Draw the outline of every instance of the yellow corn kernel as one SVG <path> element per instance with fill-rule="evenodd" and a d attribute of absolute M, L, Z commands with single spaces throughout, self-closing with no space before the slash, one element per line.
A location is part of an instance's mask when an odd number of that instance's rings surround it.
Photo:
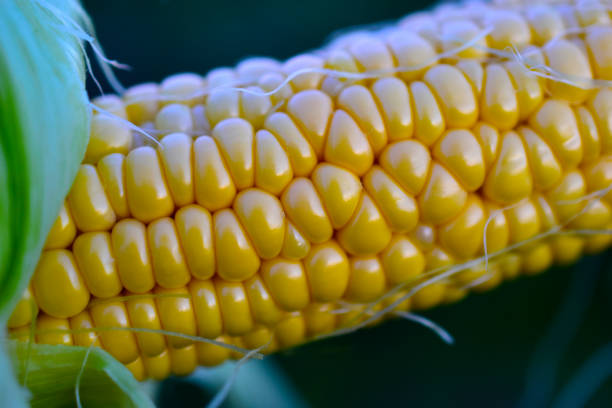
<path fill-rule="evenodd" d="M 591 68 L 587 57 L 577 45 L 570 41 L 562 38 L 549 41 L 543 48 L 544 54 L 547 60 L 549 67 L 560 74 L 583 79 L 588 82 L 592 77 Z M 584 89 L 555 80 L 548 79 L 547 82 L 547 87 L 552 97 L 557 98 L 564 99 L 572 103 L 581 103 L 588 97 L 590 92 L 588 89 Z"/>
<path fill-rule="evenodd" d="M 193 130 L 193 121 L 189 107 L 185 105 L 177 103 L 173 103 L 165 106 L 158 112 L 155 118 L 155 127 L 164 134 L 176 132 L 189 133 Z"/>
<path fill-rule="evenodd" d="M 480 144 L 482 150 L 482 154 L 485 166 L 486 172 L 490 169 L 497 156 L 500 143 L 500 136 L 498 130 L 494 127 L 484 122 L 480 122 L 473 128 L 472 132 Z"/>
<path fill-rule="evenodd" d="M 417 247 L 409 238 L 402 235 L 395 235 L 392 239 L 388 246 L 381 254 L 381 260 L 388 284 L 392 286 L 413 280 L 423 272 L 425 267 L 425 259 L 422 253 Z"/>
<path fill-rule="evenodd" d="M 565 29 L 564 23 L 561 14 L 553 7 L 545 4 L 539 5 L 533 5 L 525 10 L 525 16 L 532 29 L 533 38 L 533 42 L 538 45 L 542 45 L 562 34 Z"/>
<path fill-rule="evenodd" d="M 69 318 L 70 328 L 73 332 L 72 334 L 75 345 L 84 347 L 88 347 L 92 344 L 97 347 L 102 347 L 99 338 L 99 333 L 96 332 L 94 323 L 90 314 L 86 309 L 84 311 L 75 316 Z"/>
<path fill-rule="evenodd" d="M 483 120 L 493 125 L 499 130 L 508 130 L 513 128 L 516 124 L 519 118 L 519 114 L 518 101 L 513 84 L 508 73 L 501 64 L 489 64 L 485 70 L 485 80 L 484 89 L 481 102 L 481 116 Z"/>
<path fill-rule="evenodd" d="M 236 118 L 240 116 L 240 94 L 236 90 L 227 88 L 220 87 L 216 89 L 212 89 L 206 100 L 206 112 L 207 118 L 211 126 L 215 126 L 222 121 L 229 118 Z"/>
<path fill-rule="evenodd" d="M 244 282 L 244 284 L 254 321 L 267 326 L 272 327 L 282 318 L 284 313 L 277 305 L 272 295 L 264 283 L 265 277 L 260 277 L 260 273 L 256 275 Z"/>
<path fill-rule="evenodd" d="M 347 300 L 359 303 L 366 303 L 374 300 L 383 293 L 386 285 L 385 275 L 380 260 L 375 256 L 369 256 L 367 257 L 354 257 L 350 259 L 351 268 L 348 286 L 344 296 Z"/>
<path fill-rule="evenodd" d="M 133 219 L 126 219 L 118 222 L 114 227 L 112 231 L 111 237 L 116 265 L 120 279 L 124 287 L 129 291 L 135 293 L 144 293 L 149 291 L 155 286 L 155 281 L 149 249 L 146 229 L 145 225 L 138 221 Z"/>
<path fill-rule="evenodd" d="M 260 327 L 241 337 L 242 342 L 247 349 L 255 349 L 264 346 L 271 341 L 273 333 L 266 327 Z M 261 351 L 265 352 L 266 348 Z"/>
<path fill-rule="evenodd" d="M 574 113 L 568 103 L 560 100 L 552 99 L 548 99 L 531 117 L 529 122 L 534 131 L 538 133 L 549 145 L 560 160 L 563 167 L 569 169 L 575 167 L 582 159 L 583 151 L 578 127 Z"/>
<path fill-rule="evenodd" d="M 204 280 L 214 276 L 216 265 L 213 241 L 212 218 L 209 212 L 205 209 L 197 205 L 188 205 L 177 211 L 175 215 L 175 221 L 180 243 L 184 253 L 188 267 L 193 277 Z"/>
<path fill-rule="evenodd" d="M 482 148 L 475 136 L 470 131 L 464 130 L 452 130 L 445 133 L 438 141 L 433 149 L 433 156 L 450 171 L 461 183 L 467 191 L 472 192 L 476 190 L 483 184 L 485 177 L 485 166 Z"/>
<path fill-rule="evenodd" d="M 377 253 L 387 246 L 391 238 L 391 231 L 381 213 L 370 196 L 365 192 L 353 216 L 346 226 L 338 231 L 337 239 L 344 249 L 348 252 L 354 255 L 367 255 Z"/>
<path fill-rule="evenodd" d="M 467 42 L 474 41 L 476 36 L 480 33 L 479 26 L 468 20 L 453 20 L 443 23 L 441 27 L 442 47 L 443 51 L 449 51 L 461 47 Z M 477 40 L 473 46 L 463 49 L 454 55 L 460 58 L 478 58 L 486 56 L 487 40 L 485 36 Z"/>
<path fill-rule="evenodd" d="M 439 246 L 434 246 L 430 251 L 425 254 L 426 262 L 426 271 L 433 270 L 440 270 L 448 267 L 452 265 L 455 261 L 451 254 Z"/>
<path fill-rule="evenodd" d="M 95 167 L 88 164 L 83 164 L 79 169 L 67 199 L 70 206 L 71 212 L 77 227 L 82 231 L 99 231 L 108 230 L 116 222 L 116 217 L 105 193 L 97 171 Z"/>
<path fill-rule="evenodd" d="M 109 232 L 91 232 L 80 234 L 74 242 L 72 249 L 75 259 L 88 288 L 90 293 L 95 296 L 101 298 L 107 298 L 115 296 L 119 294 L 123 288 L 116 267 L 111 248 L 111 238 Z"/>
<path fill-rule="evenodd" d="M 217 143 L 237 189 L 243 189 L 252 186 L 254 182 L 254 168 L 253 157 L 254 135 L 252 125 L 244 119 L 232 118 L 219 122 L 213 129 L 212 135 Z"/>
<path fill-rule="evenodd" d="M 240 103 L 242 116 L 257 129 L 262 127 L 264 121 L 268 113 L 272 107 L 270 96 L 262 94 L 264 93 L 262 89 L 258 87 L 253 86 L 245 88 L 251 92 L 243 92 L 241 95 L 241 99 Z"/>
<path fill-rule="evenodd" d="M 485 71 L 479 61 L 474 59 L 461 59 L 454 65 L 461 70 L 471 84 L 476 97 L 480 99 L 482 95 L 485 77 Z"/>
<path fill-rule="evenodd" d="M 302 259 L 309 253 L 311 246 L 309 241 L 295 228 L 291 222 L 287 221 L 284 241 L 281 253 L 282 256 L 289 259 Z"/>
<path fill-rule="evenodd" d="M 410 84 L 410 91 L 415 110 L 415 137 L 427 146 L 433 144 L 444 131 L 446 127 L 446 121 L 435 97 L 428 85 L 423 82 L 415 81 Z"/>
<path fill-rule="evenodd" d="M 138 346 L 135 337 L 133 333 L 124 329 L 130 328 L 130 324 L 126 307 L 122 302 L 114 301 L 116 302 L 102 302 L 94 304 L 90 307 L 90 313 L 96 327 L 102 329 L 99 334 L 100 340 L 105 350 L 122 363 L 128 364 L 136 360 L 139 356 Z"/>
<path fill-rule="evenodd" d="M 379 159 L 380 164 L 383 169 L 396 180 L 407 193 L 414 195 L 419 194 L 425 185 L 429 173 L 431 158 L 429 150 L 423 145 L 417 141 L 409 140 L 390 144 L 382 153 Z"/>
<path fill-rule="evenodd" d="M 227 209 L 216 212 L 213 216 L 213 222 L 215 238 L 215 251 L 217 266 L 217 274 L 224 279 L 232 281 L 241 281 L 248 278 L 257 272 L 261 262 L 255 250 L 249 240 L 234 211 Z"/>
<path fill-rule="evenodd" d="M 384 42 L 376 38 L 367 36 L 367 37 L 360 38 L 349 45 L 349 51 L 354 56 L 360 67 L 364 70 L 383 70 L 393 68 L 394 65 L 392 57 Z"/>
<path fill-rule="evenodd" d="M 333 313 L 334 307 L 332 303 L 312 303 L 302 312 L 306 328 L 307 335 L 311 337 L 324 334 L 333 331 L 336 325 L 336 317 Z"/>
<path fill-rule="evenodd" d="M 298 313 L 291 314 L 276 325 L 274 332 L 275 337 L 281 348 L 288 348 L 294 346 L 303 342 L 306 334 L 306 325 L 303 317 Z"/>
<path fill-rule="evenodd" d="M 381 109 L 389 141 L 391 142 L 406 139 L 412 137 L 414 128 L 413 117 L 409 91 L 407 85 L 402 80 L 392 77 L 388 77 L 379 79 L 373 83 L 371 88 L 377 104 Z"/>
<path fill-rule="evenodd" d="M 529 25 L 521 15 L 517 12 L 506 10 L 499 10 L 488 13 L 485 17 L 485 21 L 484 25 L 493 29 L 488 36 L 488 42 L 490 47 L 502 50 L 508 47 L 514 47 L 520 49 L 531 41 L 531 31 Z"/>
<path fill-rule="evenodd" d="M 66 201 L 64 201 L 59 213 L 50 230 L 47 236 L 44 248 L 47 249 L 60 249 L 70 246 L 76 235 L 76 227 L 69 208 Z"/>
<path fill-rule="evenodd" d="M 251 314 L 248 298 L 243 284 L 239 282 L 231 282 L 216 278 L 214 282 L 222 316 L 225 333 L 234 336 L 245 334 L 252 330 L 253 326 L 253 320 Z"/>
<path fill-rule="evenodd" d="M 438 231 L 439 239 L 440 243 L 451 252 L 460 258 L 469 258 L 475 256 L 482 244 L 484 227 L 487 220 L 485 209 L 480 199 L 474 195 L 470 195 L 467 200 L 463 211 L 448 223 L 441 226 Z"/>
<path fill-rule="evenodd" d="M 509 253 L 500 257 L 499 262 L 501 272 L 505 279 L 513 279 L 517 277 L 521 270 L 523 261 L 522 262 L 521 256 L 515 253 Z"/>
<path fill-rule="evenodd" d="M 136 360 L 126 365 L 126 367 L 132 374 L 137 381 L 143 381 L 147 378 L 147 373 L 142 359 L 141 358 L 137 358 Z"/>
<path fill-rule="evenodd" d="M 253 57 L 241 61 L 236 67 L 236 73 L 241 80 L 249 82 L 254 82 L 262 75 L 268 72 L 275 72 L 281 70 L 281 64 L 277 61 L 271 58 L 261 57 Z"/>
<path fill-rule="evenodd" d="M 274 260 L 263 262 L 260 273 L 264 282 L 269 289 L 272 296 L 280 308 L 287 311 L 293 311 L 300 310 L 307 306 L 310 300 L 308 284 L 305 272 L 301 262 L 297 261 L 284 260 L 280 258 Z"/>
<path fill-rule="evenodd" d="M 194 187 L 192 173 L 192 139 L 184 133 L 172 133 L 162 138 L 160 153 L 161 159 L 169 189 L 175 204 L 179 207 L 192 203 L 194 200 Z"/>
<path fill-rule="evenodd" d="M 212 70 L 207 74 L 206 79 L 206 83 L 209 88 L 213 89 L 234 84 L 237 78 L 234 69 L 227 67 L 223 67 L 219 68 L 216 68 Z"/>
<path fill-rule="evenodd" d="M 540 220 L 537 208 L 531 200 L 526 200 L 510 208 L 505 211 L 506 219 L 508 224 L 510 243 L 517 243 L 522 242 L 534 236 L 541 231 L 541 227 Z"/>
<path fill-rule="evenodd" d="M 552 238 L 550 246 L 554 257 L 555 262 L 566 265 L 575 262 L 582 255 L 585 243 L 583 238 L 569 235 L 563 235 Z"/>
<path fill-rule="evenodd" d="M 533 181 L 524 145 L 519 135 L 514 132 L 510 131 L 503 134 L 499 153 L 497 159 L 490 170 L 485 181 L 484 188 L 484 193 L 488 198 L 501 204 L 506 204 L 515 202 L 531 194 L 533 186 Z"/>
<path fill-rule="evenodd" d="M 576 117 L 581 137 L 581 142 L 583 146 L 583 162 L 588 163 L 595 161 L 601 155 L 601 144 L 598 130 L 593 117 L 589 110 L 583 106 L 579 106 L 575 110 Z"/>
<path fill-rule="evenodd" d="M 414 310 L 421 310 L 430 308 L 435 306 L 439 304 L 444 300 L 446 292 L 446 285 L 440 282 L 436 282 L 424 287 L 417 292 L 412 296 L 412 300 L 411 305 Z"/>
<path fill-rule="evenodd" d="M 283 65 L 282 70 L 287 76 L 297 71 L 308 68 L 322 68 L 324 63 L 323 59 L 317 56 L 306 54 L 302 54 L 289 59 Z M 298 91 L 317 88 L 322 80 L 322 74 L 315 72 L 297 76 L 291 80 L 292 88 Z"/>
<path fill-rule="evenodd" d="M 313 300 L 317 302 L 328 302 L 340 299 L 344 293 L 348 284 L 350 273 L 349 261 L 343 250 L 334 241 L 330 241 L 326 243 L 313 246 L 307 257 L 303 260 L 308 279 Z"/>
<path fill-rule="evenodd" d="M 266 130 L 259 130 L 255 136 L 255 185 L 260 188 L 274 195 L 279 195 L 293 177 L 293 170 L 289 161 L 289 157 L 279 142 L 273 134 Z"/>
<path fill-rule="evenodd" d="M 32 287 L 36 301 L 41 310 L 53 317 L 64 318 L 73 316 L 84 310 L 90 300 L 90 294 L 78 269 L 72 253 L 66 250 L 50 250 L 42 253 L 32 279 Z"/>
<path fill-rule="evenodd" d="M 423 72 L 428 68 L 423 64 L 432 64 L 436 56 L 436 51 L 432 44 L 424 38 L 416 33 L 405 31 L 399 31 L 391 34 L 387 40 L 391 50 L 400 67 L 406 68 L 398 73 L 405 81 L 413 80 L 421 77 Z"/>
<path fill-rule="evenodd" d="M 37 318 L 36 325 L 36 342 L 42 344 L 62 345 L 69 346 L 74 344 L 72 336 L 70 332 L 70 328 L 68 320 L 63 318 L 58 318 L 42 314 Z"/>
<path fill-rule="evenodd" d="M 283 244 L 285 232 L 285 216 L 280 202 L 278 198 L 262 190 L 253 188 L 240 192 L 234 202 L 234 209 L 242 225 L 245 229 L 260 258 L 269 259 L 276 257 L 281 251 Z"/>
<path fill-rule="evenodd" d="M 84 160 L 85 163 L 90 163 L 95 164 L 104 156 L 110 153 L 118 153 L 127 154 L 131 147 L 132 141 L 132 136 L 131 131 L 124 122 L 117 118 L 104 113 L 99 113 L 92 117 L 90 132 L 90 136 Z"/>
<path fill-rule="evenodd" d="M 215 338 L 222 334 L 223 327 L 220 305 L 217 296 L 215 286 L 211 280 L 202 281 L 198 280 L 192 280 L 189 284 L 189 291 L 195 315 L 198 335 L 207 338 Z"/>
<path fill-rule="evenodd" d="M 215 141 L 210 136 L 202 136 L 195 140 L 193 147 L 194 153 L 194 173 L 195 195 L 197 203 L 211 211 L 224 208 L 231 204 L 236 194 L 236 188 Z"/>
<path fill-rule="evenodd" d="M 612 29 L 607 26 L 594 26 L 587 31 L 586 42 L 589 49 L 594 71 L 597 77 L 607 80 L 612 80 L 612 54 L 609 49 L 608 45 L 612 39 Z"/>
<path fill-rule="evenodd" d="M 361 130 L 356 122 L 344 110 L 338 110 L 334 112 L 330 127 L 329 134 L 325 146 L 324 157 L 327 162 L 346 168 L 360 177 L 371 167 L 374 159 L 374 155 L 366 136 Z"/>
<path fill-rule="evenodd" d="M 584 174 L 588 189 L 591 192 L 607 189 L 612 182 L 612 156 L 603 156 L 589 165 L 584 170 Z M 604 196 L 608 203 L 612 203 L 612 192 L 607 192 Z"/>
<path fill-rule="evenodd" d="M 321 157 L 322 155 L 328 123 L 332 112 L 332 102 L 330 97 L 321 91 L 315 90 L 305 90 L 292 96 L 287 105 L 287 111 L 305 131 L 305 136 L 313 148 L 317 156 Z"/>
<path fill-rule="evenodd" d="M 143 365 L 144 365 L 147 375 L 154 380 L 162 380 L 166 378 L 170 375 L 171 370 L 170 363 L 170 355 L 167 349 L 162 352 L 162 353 L 156 356 L 148 357 L 150 356 L 142 356 Z"/>
<path fill-rule="evenodd" d="M 92 100 L 93 105 L 123 119 L 127 118 L 127 115 L 124 103 L 119 96 L 110 94 L 111 95 L 104 95 L 97 97 Z"/>
<path fill-rule="evenodd" d="M 566 173 L 555 187 L 548 191 L 546 195 L 550 203 L 561 222 L 568 220 L 576 214 L 585 206 L 586 202 L 583 198 L 586 194 L 586 182 L 583 176 L 577 169 Z"/>
<path fill-rule="evenodd" d="M 332 236 L 333 230 L 331 223 L 325 211 L 318 195 L 311 180 L 306 178 L 295 178 L 283 193 L 281 200 L 286 214 L 308 241 L 315 243 L 320 243 L 328 240 Z"/>
<path fill-rule="evenodd" d="M 309 175 L 317 163 L 317 157 L 315 151 L 295 122 L 285 113 L 281 112 L 277 112 L 269 115 L 264 124 L 266 130 L 267 130 L 276 136 L 278 141 L 286 152 L 290 162 L 294 175 L 298 177 Z"/>
<path fill-rule="evenodd" d="M 446 124 L 449 128 L 453 128 L 457 127 L 464 128 L 474 126 L 478 117 L 478 107 L 473 90 L 466 78 L 461 71 L 453 66 L 445 64 L 440 64 L 431 68 L 425 73 L 424 80 L 433 90 L 441 102 L 441 106 Z"/>
<path fill-rule="evenodd" d="M 602 150 L 604 153 L 608 153 L 612 152 L 612 124 L 609 119 L 612 114 L 612 89 L 604 88 L 597 92 L 593 98 L 589 102 L 589 108 L 594 117 L 598 129 L 600 133 L 600 137 L 602 145 Z"/>
<path fill-rule="evenodd" d="M 158 218 L 170 215 L 174 210 L 174 204 L 163 175 L 162 168 L 157 152 L 153 148 L 146 146 L 133 149 L 127 156 L 125 166 L 125 179 L 128 205 L 131 213 L 135 218 L 143 222 L 149 222 Z"/>
<path fill-rule="evenodd" d="M 484 252 L 484 245 L 486 244 L 487 255 L 501 250 L 508 245 L 510 233 L 506 216 L 504 212 L 499 207 L 492 203 L 485 201 L 484 204 L 486 211 L 486 217 L 488 224 L 485 231 L 483 226 L 483 235 L 484 239 L 483 246 L 483 254 Z"/>
<path fill-rule="evenodd" d="M 434 162 L 428 182 L 418 199 L 420 212 L 424 221 L 437 225 L 448 221 L 457 215 L 461 210 L 465 204 L 468 194 L 444 166 Z"/>
<path fill-rule="evenodd" d="M 283 74 L 275 72 L 262 74 L 258 81 L 258 85 L 266 92 L 272 91 L 278 88 L 278 92 L 270 95 L 271 100 L 274 105 L 283 104 L 293 95 L 293 90 L 290 83 L 284 83 L 285 77 Z"/>
<path fill-rule="evenodd" d="M 526 71 L 521 63 L 514 61 L 505 62 L 505 67 L 510 75 L 511 79 L 512 79 L 518 103 L 519 115 L 519 119 L 523 120 L 529 117 L 540 105 L 543 99 L 544 95 L 540 78 L 533 75 Z"/>
<path fill-rule="evenodd" d="M 592 254 L 602 250 L 608 247 L 612 242 L 612 234 L 608 234 L 602 233 L 604 234 L 595 234 L 585 238 L 585 242 L 584 251 L 588 254 Z M 610 230 L 612 226 L 608 225 L 606 229 Z"/>
<path fill-rule="evenodd" d="M 127 200 L 124 176 L 125 172 L 125 156 L 119 153 L 115 153 L 104 156 L 97 164 L 97 169 L 109 201 L 114 211 L 119 218 L 130 216 Z"/>
<path fill-rule="evenodd" d="M 205 366 L 214 366 L 218 365 L 222 363 L 229 358 L 230 350 L 227 348 L 210 343 L 202 342 L 196 343 L 196 348 L 198 359 L 198 364 Z M 228 344 L 228 338 L 224 337 L 220 337 L 215 339 L 216 340 Z"/>
<path fill-rule="evenodd" d="M 584 207 L 576 217 L 572 219 L 569 225 L 570 228 L 579 229 L 602 229 L 608 224 L 612 215 L 612 211 L 609 205 L 601 199 L 593 199 L 588 201 Z"/>
<path fill-rule="evenodd" d="M 7 323 L 7 328 L 15 328 L 29 324 L 38 314 L 39 309 L 29 285 L 24 291 L 19 301 L 15 307 Z"/>
<path fill-rule="evenodd" d="M 211 128 L 210 124 L 206 115 L 206 107 L 202 104 L 197 104 L 191 108 L 191 114 L 193 119 L 194 125 L 194 133 L 199 135 L 202 134 L 210 134 Z"/>
<path fill-rule="evenodd" d="M 366 190 L 370 195 L 382 213 L 391 229 L 396 232 L 410 232 L 416 225 L 419 218 L 418 206 L 416 200 L 411 196 L 405 193 L 401 188 L 383 169 L 378 166 L 373 166 L 365 176 L 363 181 Z"/>
<path fill-rule="evenodd" d="M 131 326 L 137 329 L 152 330 L 161 330 L 162 326 L 159 313 L 154 298 L 150 297 L 145 297 L 133 296 L 126 301 L 126 305 Z M 140 351 L 144 357 L 154 357 L 163 353 L 166 348 L 166 342 L 164 336 L 158 333 L 142 331 L 143 332 L 136 331 L 135 334 Z"/>
<path fill-rule="evenodd" d="M 190 344 L 192 345 L 176 349 L 178 348 L 169 347 L 170 363 L 171 372 L 175 375 L 180 376 L 185 376 L 191 374 L 197 366 L 198 362 L 198 357 L 195 344 Z"/>
<path fill-rule="evenodd" d="M 315 170 L 312 175 L 312 181 L 323 203 L 331 222 L 333 228 L 338 229 L 345 225 L 350 219 L 357 207 L 362 189 L 361 183 L 358 177 L 353 173 L 338 166 L 326 163 L 321 163 Z"/>
<path fill-rule="evenodd" d="M 176 227 L 174 221 L 170 218 L 165 217 L 157 220 L 149 224 L 147 228 L 147 239 L 151 253 L 151 262 L 156 283 L 165 288 L 179 288 L 185 286 L 191 277 L 185 261 L 183 253 L 179 243 Z"/>
<path fill-rule="evenodd" d="M 204 86 L 204 81 L 199 75 L 191 73 L 182 73 L 178 74 L 172 75 L 163 80 L 159 87 L 159 92 L 163 103 L 166 104 L 177 102 L 191 105 L 198 102 L 203 96 L 201 91 Z"/>
<path fill-rule="evenodd" d="M 532 275 L 540 273 L 546 269 L 549 268 L 553 261 L 553 254 L 550 245 L 543 243 L 527 250 L 522 256 L 521 266 L 524 273 L 528 275 Z"/>
<path fill-rule="evenodd" d="M 191 336 L 195 336 L 197 333 L 196 321 L 192 303 L 187 288 L 183 287 L 178 289 L 172 289 L 156 288 L 155 292 L 156 296 L 156 303 L 160 321 L 163 329 L 170 332 L 183 334 Z M 192 340 L 186 338 L 175 336 L 168 336 L 168 343 L 170 348 L 183 348 L 193 344 Z"/>
<path fill-rule="evenodd" d="M 137 125 L 147 121 L 153 120 L 158 110 L 158 85 L 153 83 L 145 83 L 128 88 L 123 96 L 124 99 L 126 112 L 129 120 Z"/>
<path fill-rule="evenodd" d="M 369 89 L 361 85 L 353 85 L 343 90 L 338 97 L 337 101 L 338 107 L 345 111 L 353 117 L 364 131 L 375 155 L 377 155 L 384 148 L 387 143 L 387 135 L 383 120 L 372 94 Z M 330 128 L 330 137 L 332 133 Z"/>
<path fill-rule="evenodd" d="M 520 127 L 519 132 L 524 142 L 528 160 L 531 166 L 532 176 L 535 188 L 542 190 L 547 190 L 559 181 L 562 175 L 562 169 L 561 165 L 548 145 L 540 136 L 527 127 Z"/>

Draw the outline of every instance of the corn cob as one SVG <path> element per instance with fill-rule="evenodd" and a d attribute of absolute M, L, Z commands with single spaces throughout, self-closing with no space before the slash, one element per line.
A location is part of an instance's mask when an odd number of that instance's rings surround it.
<path fill-rule="evenodd" d="M 492 289 L 505 279 L 541 272 L 554 263 L 572 263 L 584 253 L 599 252 L 610 245 L 612 166 L 612 89 L 601 86 L 579 87 L 576 82 L 612 81 L 612 29 L 609 10 L 597 3 L 509 7 L 483 4 L 442 8 L 428 15 L 410 16 L 382 32 L 348 34 L 319 52 L 297 56 L 283 63 L 261 57 L 244 61 L 233 69 L 221 68 L 205 75 L 178 74 L 158 84 L 137 85 L 120 96 L 103 96 L 92 101 L 103 111 L 94 114 L 87 154 L 50 234 L 31 282 L 7 325 L 14 336 L 27 341 L 35 319 L 37 343 L 102 346 L 140 378 L 188 374 L 198 365 L 214 365 L 242 355 L 217 345 L 192 340 L 198 336 L 249 349 L 265 346 L 265 353 L 286 348 L 355 324 L 390 305 L 396 310 L 425 309 L 462 299 L 468 292 Z M 127 119 L 158 138 L 157 147 L 125 125 Z M 442 280 L 426 282 L 452 267 L 471 264 Z M 554 75 L 536 76 L 529 67 L 547 66 Z M 505 52 L 513 46 L 526 61 Z M 424 286 L 408 298 L 403 295 L 419 285 Z M 160 330 L 186 335 L 169 337 Z"/>

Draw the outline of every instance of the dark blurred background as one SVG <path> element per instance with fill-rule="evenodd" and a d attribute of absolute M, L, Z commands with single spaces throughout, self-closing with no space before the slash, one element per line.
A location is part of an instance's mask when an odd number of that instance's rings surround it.
<path fill-rule="evenodd" d="M 536 406 L 551 406 L 586 360 L 612 339 L 610 294 L 612 290 L 611 257 L 609 253 L 595 257 L 587 257 L 574 266 L 553 269 L 544 274 L 507 283 L 490 293 L 471 296 L 458 304 L 439 308 L 423 314 L 448 330 L 455 337 L 456 345 L 447 346 L 430 331 L 412 322 L 397 320 L 351 335 L 311 344 L 271 357 L 268 361 L 281 370 L 306 404 L 317 407 L 367 406 L 458 407 L 509 407 L 528 406 L 522 398 L 528 371 L 532 373 L 530 400 Z M 428 7 L 432 3 L 425 1 L 358 0 L 290 2 L 284 1 L 129 1 L 121 0 L 103 1 L 83 0 L 84 4 L 94 21 L 99 39 L 108 56 L 132 67 L 129 71 L 116 73 L 125 86 L 148 81 L 159 81 L 168 75 L 184 71 L 204 73 L 215 67 L 233 65 L 245 57 L 259 55 L 285 59 L 297 53 L 318 47 L 334 32 L 348 27 L 396 19 L 410 12 Z M 169 379 L 156 392 L 159 407 L 203 407 L 213 393 L 190 379 Z M 606 380 L 589 401 L 588 407 L 612 407 L 612 381 Z M 595 376 L 586 375 L 587 380 L 576 383 L 578 392 L 593 384 Z M 535 354 L 539 359 L 540 371 L 529 370 Z M 612 368 L 612 362 L 601 361 L 604 370 Z M 266 406 L 266 401 L 252 401 L 251 405 Z M 98 91 L 89 83 L 92 96 Z"/>

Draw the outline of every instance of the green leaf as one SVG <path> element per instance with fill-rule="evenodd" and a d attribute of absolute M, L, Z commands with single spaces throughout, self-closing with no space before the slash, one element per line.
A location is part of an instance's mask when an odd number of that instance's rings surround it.
<path fill-rule="evenodd" d="M 71 185 L 87 145 L 90 117 L 90 111 L 85 85 L 85 69 L 80 39 L 75 35 L 76 29 L 71 23 L 78 21 L 82 11 L 78 2 L 71 0 L 34 1 L 26 0 L 3 1 L 0 11 L 0 216 L 2 221 L 0 232 L 0 319 L 3 323 L 31 277 L 47 234 Z"/>
<path fill-rule="evenodd" d="M 5 338 L 5 324 L 14 306 L 31 278 L 47 235 L 69 190 L 87 146 L 91 113 L 85 86 L 85 66 L 82 40 L 87 37 L 80 27 L 87 25 L 87 17 L 77 0 L 2 0 L 0 8 L 0 335 Z M 29 367 L 26 384 L 30 391 L 30 403 L 34 406 L 71 406 L 75 404 L 74 387 L 86 350 L 75 347 L 33 345 L 26 362 L 25 349 L 11 342 L 9 348 L 0 343 L 0 406 L 27 406 L 28 392 L 19 387 L 13 373 L 12 364 L 23 379 L 25 367 Z M 89 356 L 80 387 L 83 406 L 152 406 L 151 402 L 128 370 L 106 353 L 96 349 Z"/>
<path fill-rule="evenodd" d="M 82 407 L 153 407 L 152 403 L 139 384 L 125 367 L 106 352 L 96 347 L 90 349 L 76 346 L 42 345 L 30 344 L 11 340 L 8 347 L 12 355 L 17 356 L 20 362 L 17 366 L 18 378 L 23 379 L 27 368 L 27 384 L 32 395 L 31 406 L 44 408 L 73 406 L 77 405 L 75 386 L 80 375 L 79 398 Z"/>

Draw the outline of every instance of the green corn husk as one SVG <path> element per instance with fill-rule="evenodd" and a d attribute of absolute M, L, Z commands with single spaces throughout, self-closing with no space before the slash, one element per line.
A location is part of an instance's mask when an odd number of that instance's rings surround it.
<path fill-rule="evenodd" d="M 31 277 L 47 234 L 71 185 L 87 145 L 91 112 L 85 87 L 85 69 L 83 41 L 85 32 L 81 28 L 88 19 L 77 0 L 3 0 L 0 7 L 0 323 L 4 329 L 9 315 Z M 0 348 L 0 405 L 4 407 L 35 405 L 57 406 L 76 405 L 75 395 L 76 373 L 80 372 L 86 349 L 33 345 L 27 348 L 5 339 Z M 91 351 L 81 379 L 80 395 L 86 406 L 146 406 L 151 404 L 128 370 L 104 352 L 98 349 Z M 21 383 L 27 366 L 30 394 L 18 385 L 12 366 L 18 371 Z"/>

